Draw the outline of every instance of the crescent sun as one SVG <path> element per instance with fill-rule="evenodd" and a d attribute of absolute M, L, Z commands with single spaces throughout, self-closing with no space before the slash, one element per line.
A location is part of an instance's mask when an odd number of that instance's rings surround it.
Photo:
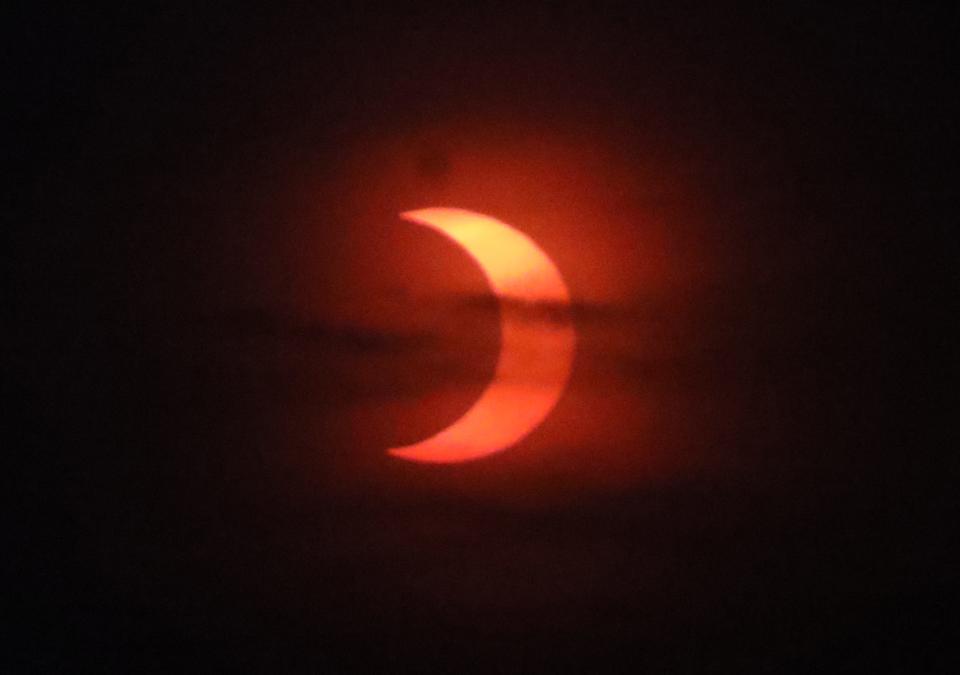
<path fill-rule="evenodd" d="M 575 335 L 569 314 L 570 296 L 562 277 L 552 261 L 534 241 L 509 225 L 489 216 L 456 208 L 428 208 L 401 213 L 401 218 L 433 229 L 448 237 L 464 249 L 480 267 L 498 301 L 501 327 L 501 347 L 493 379 L 470 409 L 445 429 L 418 443 L 387 450 L 391 455 L 408 460 L 427 463 L 455 463 L 477 459 L 502 451 L 518 443 L 541 424 L 561 397 L 569 378 L 574 354 Z"/>

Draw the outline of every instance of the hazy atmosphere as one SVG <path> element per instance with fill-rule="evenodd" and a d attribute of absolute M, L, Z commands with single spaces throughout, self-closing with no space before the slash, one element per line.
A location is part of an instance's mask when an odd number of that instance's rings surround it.
<path fill-rule="evenodd" d="M 13 18 L 12 159 L 17 174 L 8 238 L 12 292 L 4 368 L 14 408 L 11 572 L 18 619 L 4 672 L 897 672 L 946 672 L 955 650 L 946 630 L 957 599 L 955 564 L 945 553 L 955 515 L 956 434 L 946 434 L 944 386 L 957 351 L 940 326 L 954 308 L 957 241 L 944 171 L 956 127 L 946 55 L 957 19 L 891 3 L 864 13 L 807 4 L 747 12 L 733 7 L 453 6 L 413 10 L 236 7 L 233 11 L 132 6 L 111 10 L 25 10 Z M 551 414 L 516 445 L 474 461 L 443 465 L 408 462 L 386 452 L 435 434 L 466 412 L 495 375 L 506 317 L 531 332 L 568 322 L 577 336 L 568 379 Z M 449 206 L 495 216 L 535 241 L 563 276 L 571 302 L 498 301 L 475 258 L 439 233 L 401 219 L 402 211 Z"/>

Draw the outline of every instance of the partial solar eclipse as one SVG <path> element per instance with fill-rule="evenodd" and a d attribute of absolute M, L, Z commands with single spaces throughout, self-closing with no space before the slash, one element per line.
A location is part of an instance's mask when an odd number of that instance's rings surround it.
<path fill-rule="evenodd" d="M 486 215 L 454 208 L 427 208 L 403 213 L 400 218 L 434 229 L 457 243 L 477 262 L 499 302 L 501 331 L 501 347 L 493 379 L 470 409 L 445 429 L 419 443 L 389 449 L 391 455 L 407 460 L 425 463 L 456 463 L 482 458 L 514 446 L 540 425 L 554 407 L 565 389 L 570 373 L 574 354 L 575 336 L 569 313 L 570 295 L 556 266 L 534 241 L 509 225 Z"/>

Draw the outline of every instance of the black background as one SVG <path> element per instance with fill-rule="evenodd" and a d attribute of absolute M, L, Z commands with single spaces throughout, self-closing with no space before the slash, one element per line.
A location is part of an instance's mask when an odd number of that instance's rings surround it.
<path fill-rule="evenodd" d="M 427 7 L 407 10 L 236 7 L 229 11 L 132 5 L 113 11 L 33 7 L 5 20 L 13 50 L 4 103 L 14 116 L 6 152 L 15 177 L 7 228 L 10 286 L 5 375 L 15 424 L 7 451 L 17 463 L 10 510 L 16 524 L 7 552 L 16 627 L 2 650 L 12 672 L 315 672 L 319 669 L 532 672 L 604 670 L 617 664 L 653 672 L 946 672 L 955 648 L 956 562 L 948 558 L 956 441 L 943 431 L 956 347 L 941 326 L 954 306 L 956 240 L 947 179 L 956 124 L 946 59 L 957 17 L 889 2 L 860 11 L 778 3 L 760 12 L 685 6 L 603 8 Z M 309 499 L 277 497 L 285 478 L 270 467 L 271 424 L 238 423 L 256 389 L 204 366 L 202 355 L 236 333 L 281 341 L 298 330 L 263 312 L 254 284 L 231 259 L 247 256 L 272 212 L 301 209 L 305 184 L 333 168 L 351 138 L 460 114 L 529 119 L 560 115 L 582 119 L 601 109 L 655 133 L 661 154 L 687 165 L 726 215 L 757 199 L 780 218 L 746 222 L 726 217 L 733 312 L 717 311 L 710 331 L 732 330 L 744 340 L 713 377 L 775 398 L 780 417 L 762 405 L 714 443 L 745 459 L 731 467 L 527 510 L 444 493 L 316 494 Z M 377 336 L 321 330 L 321 344 L 366 350 Z M 751 447 L 752 430 L 782 424 L 773 445 Z M 449 170 L 442 155 L 423 158 L 425 176 Z M 319 453 L 350 452 L 342 438 Z M 320 398 L 335 401 L 339 390 L 318 385 Z M 295 389 L 280 373 L 272 391 Z"/>

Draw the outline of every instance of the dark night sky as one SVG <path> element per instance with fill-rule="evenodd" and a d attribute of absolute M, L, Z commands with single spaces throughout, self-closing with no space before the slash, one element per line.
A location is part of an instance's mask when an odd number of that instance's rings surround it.
<path fill-rule="evenodd" d="M 4 371 L 16 422 L 6 446 L 16 465 L 8 562 L 19 626 L 4 653 L 12 672 L 405 672 L 592 672 L 623 665 L 645 672 L 945 672 L 955 653 L 956 564 L 947 556 L 958 443 L 944 425 L 957 348 L 941 326 L 955 301 L 956 232 L 948 210 L 947 156 L 957 134 L 946 55 L 958 17 L 888 2 L 863 14 L 810 4 L 752 12 L 671 4 L 649 8 L 435 7 L 409 11 L 237 8 L 229 12 L 132 5 L 114 11 L 29 9 L 4 21 L 13 34 L 6 104 L 13 116 L 7 154 L 17 176 L 6 234 L 11 286 Z M 468 195 L 467 208 L 524 215 L 570 280 L 580 344 L 569 396 L 540 435 L 497 458 L 455 468 L 401 466 L 382 450 L 424 436 L 457 416 L 481 388 L 496 356 L 497 320 L 479 274 L 458 251 L 389 219 L 414 195 Z M 608 218 L 590 227 L 542 224 L 591 211 Z M 436 260 L 436 274 L 409 280 Z"/>

